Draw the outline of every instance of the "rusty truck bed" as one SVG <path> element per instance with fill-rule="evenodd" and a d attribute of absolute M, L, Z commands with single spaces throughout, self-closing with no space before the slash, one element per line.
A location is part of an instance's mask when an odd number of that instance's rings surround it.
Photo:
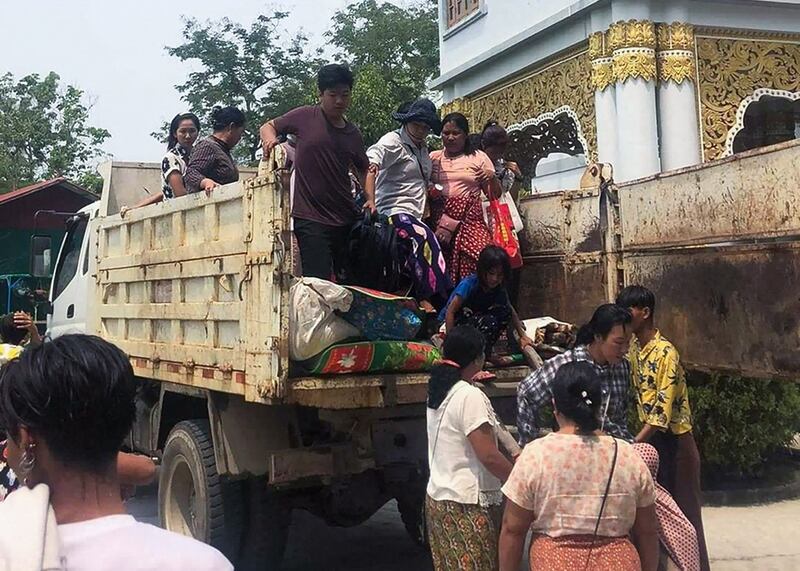
<path fill-rule="evenodd" d="M 402 373 L 400 374 L 379 374 L 347 375 L 323 377 L 300 377 L 289 380 L 288 401 L 297 405 L 329 409 L 379 408 L 399 405 L 425 403 L 429 373 Z M 527 367 L 519 366 L 493 370 L 498 379 L 485 385 L 485 391 L 491 397 L 515 397 L 517 385 L 530 371 Z"/>

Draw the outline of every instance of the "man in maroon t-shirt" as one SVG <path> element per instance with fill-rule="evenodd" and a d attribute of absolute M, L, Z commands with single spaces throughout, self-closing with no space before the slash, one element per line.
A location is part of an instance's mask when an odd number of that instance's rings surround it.
<path fill-rule="evenodd" d="M 265 156 L 278 144 L 278 136 L 292 134 L 296 136 L 294 200 L 292 211 L 295 235 L 299 246 L 304 276 L 328 279 L 346 274 L 348 237 L 358 213 L 352 191 L 349 173 L 352 167 L 363 185 L 369 163 L 366 156 L 362 137 L 358 128 L 346 120 L 344 115 L 350 104 L 354 79 L 351 72 L 345 65 L 332 64 L 322 67 L 318 73 L 319 105 L 297 108 L 263 125 L 260 132 Z M 375 211 L 374 196 L 367 196 L 365 208 Z"/>

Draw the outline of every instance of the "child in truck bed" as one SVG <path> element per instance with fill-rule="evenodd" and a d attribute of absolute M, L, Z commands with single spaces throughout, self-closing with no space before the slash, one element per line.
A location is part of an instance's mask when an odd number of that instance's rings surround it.
<path fill-rule="evenodd" d="M 440 319 L 444 321 L 445 335 L 458 325 L 466 324 L 471 325 L 480 331 L 485 341 L 485 353 L 487 362 L 495 363 L 496 359 L 493 355 L 493 348 L 502 333 L 511 323 L 519 337 L 519 344 L 521 348 L 534 344 L 527 335 L 524 326 L 511 303 L 506 289 L 511 271 L 509 256 L 503 249 L 495 245 L 489 245 L 481 251 L 477 264 L 477 273 L 468 276 L 461 281 L 451 295 L 447 304 L 440 314 Z"/>

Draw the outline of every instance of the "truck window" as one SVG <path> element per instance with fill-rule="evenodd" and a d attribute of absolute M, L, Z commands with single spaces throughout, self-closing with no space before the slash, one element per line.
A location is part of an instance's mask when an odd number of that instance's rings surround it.
<path fill-rule="evenodd" d="M 74 277 L 77 271 L 80 258 L 81 249 L 88 222 L 87 217 L 80 217 L 68 230 L 63 251 L 56 268 L 55 289 L 52 299 L 56 299 L 64 290 Z"/>

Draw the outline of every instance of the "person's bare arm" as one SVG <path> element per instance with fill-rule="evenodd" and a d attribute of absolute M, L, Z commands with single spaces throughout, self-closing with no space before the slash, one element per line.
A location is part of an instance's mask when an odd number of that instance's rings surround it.
<path fill-rule="evenodd" d="M 169 175 L 168 179 L 168 183 L 171 188 L 173 192 L 173 197 L 185 196 L 187 193 L 182 174 L 180 172 L 174 171 Z M 162 198 L 163 200 L 163 193 Z"/>
<path fill-rule="evenodd" d="M 360 172 L 356 171 L 356 174 L 363 189 L 366 197 L 366 201 L 364 205 L 364 209 L 374 213 L 376 212 L 375 197 L 375 191 L 378 172 L 378 166 L 374 164 L 370 164 L 364 176 Z"/>
<path fill-rule="evenodd" d="M 487 186 L 483 189 L 488 197 L 498 199 L 502 196 L 502 187 L 499 180 L 496 176 L 492 175 L 489 179 Z"/>
<path fill-rule="evenodd" d="M 504 513 L 499 542 L 499 571 L 519 571 L 526 537 L 534 518 L 534 513 L 519 506 L 511 500 L 507 499 Z"/>
<path fill-rule="evenodd" d="M 521 349 L 529 345 L 533 345 L 533 341 L 527 336 L 527 332 L 523 323 L 518 314 L 513 306 L 511 308 L 512 317 L 512 321 L 513 325 L 519 336 L 519 342 Z"/>
<path fill-rule="evenodd" d="M 659 555 L 659 543 L 656 517 L 655 504 L 646 507 L 637 509 L 635 521 L 631 533 L 633 542 L 639 554 L 642 566 L 642 571 L 657 571 Z"/>
<path fill-rule="evenodd" d="M 635 442 L 648 442 L 652 436 L 660 430 L 659 427 L 647 424 L 644 424 L 642 428 L 636 436 L 635 438 Z"/>
<path fill-rule="evenodd" d="M 475 452 L 477 457 L 487 470 L 504 483 L 507 480 L 513 466 L 511 462 L 500 452 L 495 441 L 494 430 L 489 423 L 485 423 L 473 431 L 468 435 L 468 439 Z"/>
<path fill-rule="evenodd" d="M 41 343 L 41 337 L 32 317 L 26 312 L 19 311 L 14 313 L 14 317 L 13 318 L 15 326 L 19 329 L 24 329 L 28 331 L 29 339 L 30 343 L 36 345 Z"/>
<path fill-rule="evenodd" d="M 448 305 L 445 317 L 445 333 L 449 334 L 455 326 L 455 319 L 458 312 L 461 308 L 463 304 L 463 298 L 459 295 L 455 295 Z"/>
<path fill-rule="evenodd" d="M 262 142 L 263 157 L 266 158 L 274 147 L 279 144 L 277 131 L 274 125 L 273 121 L 267 121 L 260 129 L 260 135 Z"/>

